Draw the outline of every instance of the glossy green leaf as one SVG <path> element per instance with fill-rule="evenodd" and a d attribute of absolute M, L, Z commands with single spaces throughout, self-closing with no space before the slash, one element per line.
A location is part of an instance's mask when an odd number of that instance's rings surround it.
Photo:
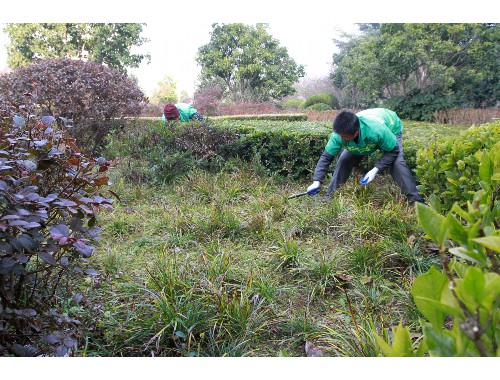
<path fill-rule="evenodd" d="M 455 217 L 451 212 L 446 217 L 449 230 L 449 238 L 453 240 L 461 245 L 468 245 L 468 236 L 467 232 L 464 227 Z"/>
<path fill-rule="evenodd" d="M 456 280 L 456 292 L 459 297 L 464 303 L 469 310 L 473 312 L 480 305 L 484 289 L 485 284 L 485 280 L 484 275 L 480 269 L 476 267 L 472 267 L 468 269 L 468 270 L 463 280 Z"/>
<path fill-rule="evenodd" d="M 445 243 L 447 235 L 447 230 L 448 230 L 446 218 L 438 213 L 432 208 L 421 203 L 417 203 L 416 208 L 417 216 L 420 224 L 423 228 L 427 235 L 436 243 L 441 247 L 443 247 Z"/>
<path fill-rule="evenodd" d="M 483 181 L 490 182 L 492 177 L 494 168 L 493 167 L 493 163 L 488 154 L 484 154 L 482 158 L 481 162 L 479 166 L 479 176 Z"/>
<path fill-rule="evenodd" d="M 424 335 L 426 344 L 430 351 L 431 356 L 446 357 L 452 357 L 456 356 L 457 352 L 456 342 L 454 338 L 449 331 L 444 330 L 440 328 L 436 328 L 429 324 L 425 324 L 423 328 Z"/>
<path fill-rule="evenodd" d="M 443 291 L 447 286 L 449 281 L 445 274 L 441 273 L 433 267 L 428 272 L 416 278 L 412 287 L 412 294 L 416 304 L 421 313 L 425 316 L 430 323 L 435 326 L 440 327 L 444 324 L 446 313 L 439 307 Z"/>
<path fill-rule="evenodd" d="M 463 258 L 477 264 L 485 264 L 486 262 L 486 257 L 475 250 L 466 248 L 464 247 L 455 247 L 449 249 L 449 252 L 458 257 Z"/>
<path fill-rule="evenodd" d="M 498 236 L 489 236 L 485 237 L 482 237 L 473 239 L 473 241 L 487 248 L 500 253 L 500 237 Z"/>

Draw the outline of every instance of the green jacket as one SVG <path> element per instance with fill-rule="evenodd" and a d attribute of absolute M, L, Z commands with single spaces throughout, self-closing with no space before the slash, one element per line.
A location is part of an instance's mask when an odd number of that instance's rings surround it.
<path fill-rule="evenodd" d="M 323 153 L 318 161 L 313 177 L 314 181 L 323 181 L 329 166 L 335 156 L 341 153 L 343 148 L 357 155 L 367 155 L 378 149 L 383 150 L 383 156 L 373 165 L 381 170 L 391 165 L 400 153 L 397 138 L 396 136 L 402 133 L 402 123 L 398 116 L 394 112 L 387 109 L 379 108 L 363 110 L 357 114 L 360 124 L 360 128 L 358 142 L 352 141 L 343 141 L 337 133 L 333 132 L 330 137 Z"/>
<path fill-rule="evenodd" d="M 335 156 L 344 148 L 352 153 L 359 155 L 367 155 L 378 149 L 387 152 L 393 151 L 397 144 L 396 135 L 402 132 L 402 122 L 395 112 L 382 108 L 372 108 L 357 113 L 360 124 L 360 130 L 358 142 L 350 141 L 343 141 L 337 133 L 333 132 L 330 137 L 325 149 L 330 155 Z"/>
<path fill-rule="evenodd" d="M 198 113 L 198 112 L 192 105 L 185 103 L 176 103 L 175 105 L 179 111 L 180 115 L 180 121 L 182 122 L 186 122 L 190 120 L 192 116 Z M 163 114 L 162 119 L 165 123 L 167 121 L 164 114 Z"/>

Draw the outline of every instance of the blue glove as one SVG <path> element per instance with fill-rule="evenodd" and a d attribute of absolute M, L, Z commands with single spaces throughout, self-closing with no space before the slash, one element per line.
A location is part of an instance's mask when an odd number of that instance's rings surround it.
<path fill-rule="evenodd" d="M 306 192 L 307 190 L 308 195 L 313 196 L 319 193 L 320 191 L 319 186 L 320 188 L 320 183 L 319 181 L 315 181 L 307 188 Z"/>
<path fill-rule="evenodd" d="M 366 174 L 361 180 L 361 185 L 364 186 L 373 181 L 379 170 L 377 167 L 374 168 L 368 172 Z"/>

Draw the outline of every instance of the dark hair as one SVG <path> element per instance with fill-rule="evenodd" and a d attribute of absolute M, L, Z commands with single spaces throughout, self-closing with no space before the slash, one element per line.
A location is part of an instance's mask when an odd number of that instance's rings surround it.
<path fill-rule="evenodd" d="M 359 120 L 357 116 L 353 113 L 349 111 L 340 111 L 333 121 L 333 130 L 338 134 L 344 134 L 353 136 L 359 129 Z"/>

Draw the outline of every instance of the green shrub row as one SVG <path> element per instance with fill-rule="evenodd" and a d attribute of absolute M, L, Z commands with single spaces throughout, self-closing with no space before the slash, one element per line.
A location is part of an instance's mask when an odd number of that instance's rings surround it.
<path fill-rule="evenodd" d="M 231 121 L 236 120 L 263 120 L 282 121 L 286 122 L 297 121 L 307 121 L 307 114 L 262 114 L 258 115 L 230 115 L 222 116 L 210 117 L 210 120 L 218 121 L 221 120 L 227 120 Z"/>
<path fill-rule="evenodd" d="M 229 160 L 235 157 L 256 163 L 265 173 L 296 179 L 310 178 L 315 168 L 316 163 L 326 144 L 332 129 L 330 122 L 316 122 L 240 119 L 225 118 L 209 119 L 207 123 L 185 123 L 167 127 L 158 119 L 139 119 L 119 132 L 111 134 L 108 140 L 108 154 L 140 158 L 144 165 L 142 175 L 150 179 L 168 181 L 180 175 L 186 174 L 193 165 L 213 170 L 219 169 Z M 454 136 L 466 127 L 449 126 L 417 122 L 404 122 L 404 155 L 409 167 L 415 171 L 417 164 L 417 151 L 431 142 Z M 367 157 L 362 164 L 365 168 L 370 168 L 380 156 L 379 152 Z"/>

